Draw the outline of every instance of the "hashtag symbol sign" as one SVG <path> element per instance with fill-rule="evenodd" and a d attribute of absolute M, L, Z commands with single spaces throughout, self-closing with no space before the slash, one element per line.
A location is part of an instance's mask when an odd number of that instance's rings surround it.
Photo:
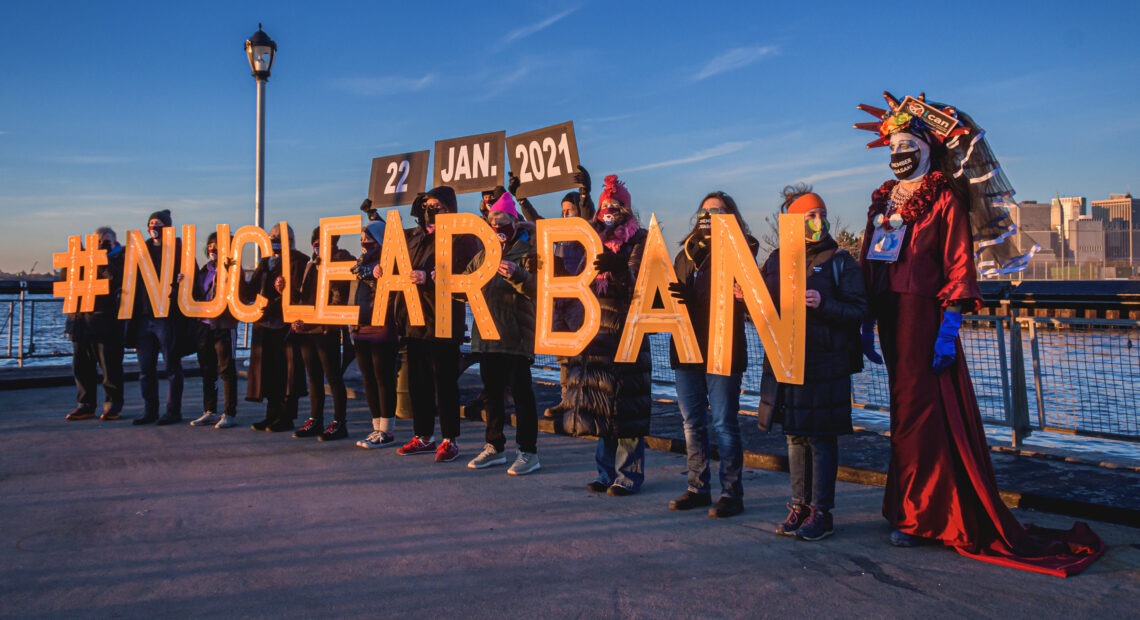
<path fill-rule="evenodd" d="M 57 269 L 67 269 L 64 281 L 53 283 L 53 295 L 64 299 L 63 312 L 69 314 L 79 312 L 93 312 L 97 296 L 110 294 L 110 280 L 98 278 L 98 267 L 108 264 L 107 252 L 98 248 L 98 234 L 87 235 L 85 250 L 81 236 L 75 235 L 68 237 L 68 252 L 53 254 L 53 267 Z"/>

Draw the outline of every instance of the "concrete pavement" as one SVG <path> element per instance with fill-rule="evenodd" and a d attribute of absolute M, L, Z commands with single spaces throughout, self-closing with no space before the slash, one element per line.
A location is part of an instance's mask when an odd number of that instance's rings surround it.
<path fill-rule="evenodd" d="M 887 528 L 879 513 L 880 487 L 840 483 L 835 536 L 814 544 L 782 538 L 771 532 L 786 513 L 788 475 L 750 467 L 745 475 L 746 513 L 724 521 L 666 510 L 667 501 L 685 489 L 684 458 L 671 452 L 649 451 L 644 492 L 629 499 L 592 495 L 583 488 L 593 476 L 593 442 L 556 435 L 540 435 L 541 472 L 513 479 L 500 467 L 474 473 L 464 465 L 482 446 L 482 424 L 464 421 L 460 460 L 436 465 L 429 456 L 398 457 L 392 449 L 370 452 L 352 445 L 370 429 L 362 401 L 350 400 L 350 440 L 324 444 L 240 428 L 134 427 L 128 422 L 65 422 L 75 389 L 61 386 L 0 392 L 0 615 L 15 617 L 353 616 L 736 617 L 813 616 L 1123 617 L 1132 615 L 1140 595 L 1140 529 L 1093 521 L 1110 550 L 1087 573 L 1061 580 L 976 562 L 943 548 L 894 549 L 887 544 Z M 1021 521 L 1068 528 L 1073 518 L 1017 509 Z M 239 420 L 246 424 L 260 418 L 261 407 L 242 402 Z M 186 410 L 200 400 L 198 380 L 187 380 Z M 409 438 L 410 421 L 400 421 L 399 438 Z M 128 418 L 140 412 L 134 397 L 125 412 Z"/>

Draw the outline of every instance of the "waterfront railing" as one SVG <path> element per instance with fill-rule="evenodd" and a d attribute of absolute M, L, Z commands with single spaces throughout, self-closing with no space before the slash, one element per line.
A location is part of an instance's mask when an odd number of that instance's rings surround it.
<path fill-rule="evenodd" d="M 987 309 L 981 314 L 966 315 L 960 335 L 984 422 L 1009 428 L 1015 448 L 1031 431 L 1038 430 L 1140 442 L 1140 321 L 1133 319 L 1110 319 L 1088 316 L 1094 314 L 1129 315 L 1140 309 L 1140 282 L 1040 282 L 990 283 L 983 287 Z M 51 282 L 0 282 L 0 311 L 4 318 L 0 349 L 0 365 L 59 364 L 71 356 L 71 344 L 66 337 L 62 300 L 51 297 Z M 866 363 L 864 372 L 853 376 L 853 408 L 889 412 L 889 392 L 885 366 Z M 745 332 L 750 362 L 743 381 L 744 407 L 755 402 L 759 390 L 763 348 L 751 322 Z M 669 362 L 669 336 L 659 334 L 650 336 L 654 381 L 660 390 L 671 391 L 674 378 Z M 240 324 L 238 338 L 240 358 L 249 344 L 249 325 Z M 554 372 L 559 368 L 555 357 L 537 355 L 536 365 Z M 1086 315 L 1067 317 L 1037 316 L 1044 313 Z"/>

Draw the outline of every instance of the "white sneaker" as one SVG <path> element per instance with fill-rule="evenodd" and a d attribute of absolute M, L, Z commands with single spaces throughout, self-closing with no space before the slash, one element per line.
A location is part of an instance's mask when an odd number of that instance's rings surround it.
<path fill-rule="evenodd" d="M 231 416 L 224 413 L 215 425 L 215 429 L 221 429 L 230 428 L 236 426 L 236 416 Z"/>
<path fill-rule="evenodd" d="M 220 421 L 220 416 L 214 413 L 207 411 L 200 417 L 190 422 L 190 426 L 198 427 L 215 425 Z"/>
<path fill-rule="evenodd" d="M 518 451 L 516 459 L 508 470 L 508 474 L 514 476 L 519 476 L 531 473 L 541 468 L 541 465 L 537 454 L 528 452 Z"/>
<path fill-rule="evenodd" d="M 395 441 L 394 436 L 386 432 L 377 430 L 368 435 L 365 439 L 360 440 L 356 442 L 356 446 L 367 449 L 374 449 L 387 447 L 395 445 Z"/>
<path fill-rule="evenodd" d="M 497 451 L 494 446 L 488 443 L 484 447 L 482 452 L 470 461 L 467 466 L 470 469 L 479 469 L 486 468 L 491 466 L 505 464 L 506 460 L 505 451 Z"/>

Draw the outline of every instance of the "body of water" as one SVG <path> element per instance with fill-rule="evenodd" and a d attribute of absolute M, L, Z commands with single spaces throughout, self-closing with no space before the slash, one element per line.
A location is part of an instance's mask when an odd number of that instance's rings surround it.
<path fill-rule="evenodd" d="M 1045 426 L 1059 428 L 1140 437 L 1140 416 L 1134 403 L 1140 402 L 1140 328 L 1110 329 L 1076 326 L 1067 329 L 1038 329 L 1039 371 Z M 997 330 L 989 322 L 968 322 L 960 333 L 983 418 L 994 433 L 990 439 L 1008 441 L 1007 406 L 1010 371 L 1007 364 L 1003 370 Z M 24 366 L 69 365 L 72 346 L 65 335 L 61 301 L 50 296 L 30 295 L 24 307 L 25 347 L 33 346 L 32 355 L 25 357 Z M 889 399 L 885 366 L 867 363 L 864 372 L 853 377 L 853 394 L 855 417 L 865 426 L 887 428 Z M 0 368 L 17 366 L 20 319 L 18 297 L 0 297 L 0 312 L 4 322 L 0 331 Z M 1094 441 L 1086 438 L 1036 432 L 1030 441 L 1040 441 L 1039 435 L 1048 437 L 1047 446 L 1079 450 L 1081 446 L 1140 461 L 1140 445 L 1124 441 Z M 744 376 L 742 406 L 747 409 L 756 407 L 761 371 L 762 348 L 754 328 L 746 330 L 751 362 Z M 650 336 L 653 353 L 655 389 L 660 397 L 672 398 L 673 374 L 668 361 L 668 335 Z M 1039 427 L 1038 398 L 1028 331 L 1022 329 L 1031 424 Z M 558 381 L 557 362 L 552 356 L 537 356 L 535 376 Z M 1008 331 L 1004 356 L 1009 360 Z M 133 351 L 127 352 L 127 361 L 134 361 Z"/>

